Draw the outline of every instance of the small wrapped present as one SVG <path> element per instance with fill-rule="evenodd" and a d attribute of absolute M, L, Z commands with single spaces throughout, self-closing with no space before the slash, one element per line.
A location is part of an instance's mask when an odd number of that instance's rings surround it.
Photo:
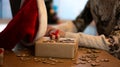
<path fill-rule="evenodd" d="M 4 49 L 2 48 L 0 48 L 0 65 L 3 65 L 3 61 L 4 53 Z"/>
<path fill-rule="evenodd" d="M 44 37 L 35 42 L 35 56 L 47 57 L 51 57 L 66 58 L 74 58 L 77 53 L 78 46 L 76 40 L 77 39 L 71 38 L 59 38 L 58 40 L 54 40 L 48 37 Z"/>

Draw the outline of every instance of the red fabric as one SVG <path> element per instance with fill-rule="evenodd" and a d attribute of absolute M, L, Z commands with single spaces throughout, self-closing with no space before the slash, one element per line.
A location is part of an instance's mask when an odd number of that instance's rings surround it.
<path fill-rule="evenodd" d="M 3 53 L 3 49 L 0 49 L 0 54 Z"/>
<path fill-rule="evenodd" d="M 16 15 L 9 23 L 5 29 L 0 33 L 0 46 L 1 48 L 10 49 L 14 48 L 15 45 L 19 42 L 24 39 L 25 40 L 27 40 L 27 42 L 32 42 L 36 34 L 38 27 L 38 10 L 36 0 L 26 0 L 24 4 L 20 10 Z"/>

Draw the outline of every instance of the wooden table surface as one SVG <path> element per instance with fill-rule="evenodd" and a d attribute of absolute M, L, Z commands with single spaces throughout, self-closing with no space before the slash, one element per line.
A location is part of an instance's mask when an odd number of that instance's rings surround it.
<path fill-rule="evenodd" d="M 40 62 L 36 62 L 35 59 L 36 57 L 33 55 L 29 56 L 29 59 L 27 60 L 21 60 L 21 57 L 18 57 L 18 56 L 17 52 L 9 51 L 5 51 L 4 58 L 4 64 L 1 66 L 0 67 L 93 67 L 93 66 L 90 64 L 94 62 L 90 62 L 84 61 L 82 61 L 86 63 L 81 64 L 83 63 L 77 64 L 75 63 L 81 61 L 80 58 L 83 57 L 88 54 L 92 54 L 87 52 L 89 51 L 87 50 L 91 50 L 87 48 L 88 49 L 84 48 L 79 48 L 78 51 L 78 53 L 74 59 L 66 59 L 54 58 L 57 60 L 61 60 L 64 62 L 60 63 L 56 62 L 55 64 L 49 64 Z M 105 51 L 101 50 L 98 51 L 101 53 L 93 53 L 96 54 L 98 56 L 97 59 L 97 60 L 101 60 L 97 63 L 100 65 L 94 67 L 118 67 L 120 66 L 120 60 L 119 60 L 115 58 Z M 107 62 L 103 62 L 102 60 L 104 59 L 109 59 L 109 61 Z M 20 51 L 24 53 L 26 51 Z"/>

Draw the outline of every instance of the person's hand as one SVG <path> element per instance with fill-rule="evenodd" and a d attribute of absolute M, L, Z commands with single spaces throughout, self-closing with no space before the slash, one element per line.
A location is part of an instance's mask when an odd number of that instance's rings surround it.
<path fill-rule="evenodd" d="M 53 35 L 63 37 L 65 36 L 65 32 L 58 29 L 51 27 L 53 26 L 48 26 L 46 34 L 46 36 L 50 36 Z"/>

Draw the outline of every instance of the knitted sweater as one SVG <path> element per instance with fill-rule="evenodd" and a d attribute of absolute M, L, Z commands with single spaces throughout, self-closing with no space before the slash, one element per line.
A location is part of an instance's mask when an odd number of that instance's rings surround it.
<path fill-rule="evenodd" d="M 113 29 L 120 21 L 120 0 L 88 0 L 88 1 L 82 13 L 79 15 L 78 16 L 76 19 L 75 21 L 74 19 L 74 23 L 78 29 L 78 31 L 83 31 L 88 24 L 91 24 L 89 23 L 93 20 L 96 22 L 97 26 L 97 30 L 99 34 L 104 34 L 105 36 L 109 36 L 111 33 Z M 79 26 L 80 25 L 82 26 Z"/>

